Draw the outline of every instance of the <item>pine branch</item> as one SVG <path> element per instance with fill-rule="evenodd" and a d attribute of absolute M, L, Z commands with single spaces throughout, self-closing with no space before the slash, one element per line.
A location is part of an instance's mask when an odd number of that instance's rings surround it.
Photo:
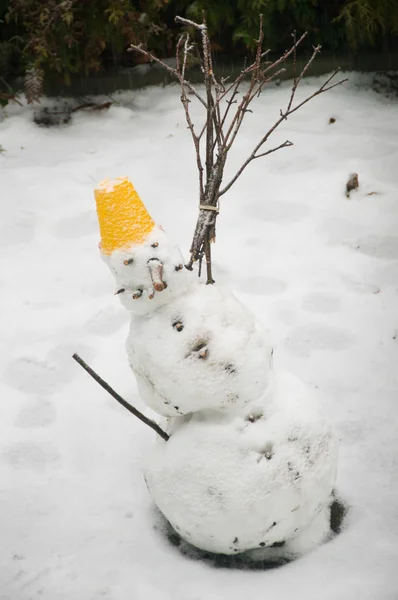
<path fill-rule="evenodd" d="M 43 92 L 43 82 L 44 78 L 43 71 L 42 71 L 34 66 L 26 70 L 24 81 L 24 91 L 28 104 L 39 102 Z"/>

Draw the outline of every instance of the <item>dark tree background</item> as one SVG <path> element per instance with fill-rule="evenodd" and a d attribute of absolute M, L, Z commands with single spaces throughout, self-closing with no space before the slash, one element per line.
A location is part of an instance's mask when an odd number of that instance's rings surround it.
<path fill-rule="evenodd" d="M 159 57 L 165 58 L 172 55 L 177 36 L 181 34 L 181 29 L 173 22 L 176 14 L 200 21 L 205 10 L 214 52 L 219 59 L 242 61 L 249 55 L 255 44 L 259 14 L 263 14 L 265 39 L 268 46 L 278 53 L 290 45 L 292 31 L 308 31 L 308 44 L 322 44 L 324 53 L 355 53 L 397 50 L 398 46 L 398 0 L 133 0 L 0 0 L 0 90 L 17 76 L 33 70 L 68 84 L 73 76 L 86 76 L 116 67 L 130 66 L 141 59 L 139 55 L 126 53 L 130 43 L 142 43 Z"/>

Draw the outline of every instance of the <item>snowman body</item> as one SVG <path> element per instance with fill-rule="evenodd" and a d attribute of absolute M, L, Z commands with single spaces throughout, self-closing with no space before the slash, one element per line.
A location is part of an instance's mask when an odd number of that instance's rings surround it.
<path fill-rule="evenodd" d="M 274 373 L 271 365 L 272 351 L 268 335 L 249 312 L 226 287 L 201 285 L 193 274 L 184 268 L 181 252 L 143 211 L 142 204 L 129 182 L 116 180 L 102 186 L 96 203 L 111 222 L 103 257 L 116 278 L 116 293 L 132 317 L 127 343 L 127 354 L 143 400 L 156 412 L 166 418 L 164 425 L 170 436 L 167 442 L 158 440 L 148 458 L 145 474 L 148 488 L 155 503 L 181 537 L 198 548 L 216 553 L 233 554 L 250 551 L 263 557 L 298 556 L 324 541 L 330 533 L 330 514 L 337 462 L 337 445 L 328 422 L 321 413 L 315 391 L 288 373 Z M 131 214 L 123 205 L 122 193 L 127 194 L 140 217 L 140 229 L 131 243 L 126 243 L 131 227 Z M 115 226 L 121 213 L 123 246 L 115 245 Z M 114 185 L 119 189 L 115 205 L 112 194 Z M 107 219 L 101 229 L 107 234 Z"/>
<path fill-rule="evenodd" d="M 156 504 L 182 538 L 199 548 L 216 553 L 234 554 L 257 549 L 261 557 L 275 555 L 293 556 L 308 550 L 324 541 L 330 533 L 330 512 L 337 460 L 337 444 L 327 421 L 320 412 L 316 395 L 303 383 L 286 372 L 275 375 L 263 396 L 245 406 L 242 411 L 234 414 L 218 411 L 203 411 L 169 420 L 170 439 L 166 442 L 159 441 L 149 458 L 146 470 L 146 483 Z"/>
<path fill-rule="evenodd" d="M 155 311 L 144 316 L 132 316 L 127 348 L 130 364 L 137 378 L 140 393 L 147 404 L 158 413 L 169 417 L 209 409 L 235 412 L 261 396 L 268 385 L 271 373 L 271 348 L 264 334 L 252 316 L 229 291 L 218 287 L 199 284 L 195 280 L 189 289 Z"/>

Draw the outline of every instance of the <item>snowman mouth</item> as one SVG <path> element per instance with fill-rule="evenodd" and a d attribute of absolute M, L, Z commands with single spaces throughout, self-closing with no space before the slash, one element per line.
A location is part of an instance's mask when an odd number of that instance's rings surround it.
<path fill-rule="evenodd" d="M 153 285 L 153 287 L 156 292 L 160 292 L 167 288 L 167 283 L 163 279 L 163 263 L 159 259 L 155 258 L 148 259 L 148 267 Z"/>

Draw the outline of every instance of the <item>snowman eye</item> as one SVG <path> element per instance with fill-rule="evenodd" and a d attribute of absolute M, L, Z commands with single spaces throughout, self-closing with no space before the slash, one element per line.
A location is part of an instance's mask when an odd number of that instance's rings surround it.
<path fill-rule="evenodd" d="M 132 258 L 128 259 L 125 259 L 123 262 L 123 264 L 127 266 L 133 263 L 134 261 L 134 259 Z"/>
<path fill-rule="evenodd" d="M 172 323 L 172 327 L 178 331 L 179 332 L 181 332 L 184 328 L 184 326 L 181 320 L 179 318 Z"/>

